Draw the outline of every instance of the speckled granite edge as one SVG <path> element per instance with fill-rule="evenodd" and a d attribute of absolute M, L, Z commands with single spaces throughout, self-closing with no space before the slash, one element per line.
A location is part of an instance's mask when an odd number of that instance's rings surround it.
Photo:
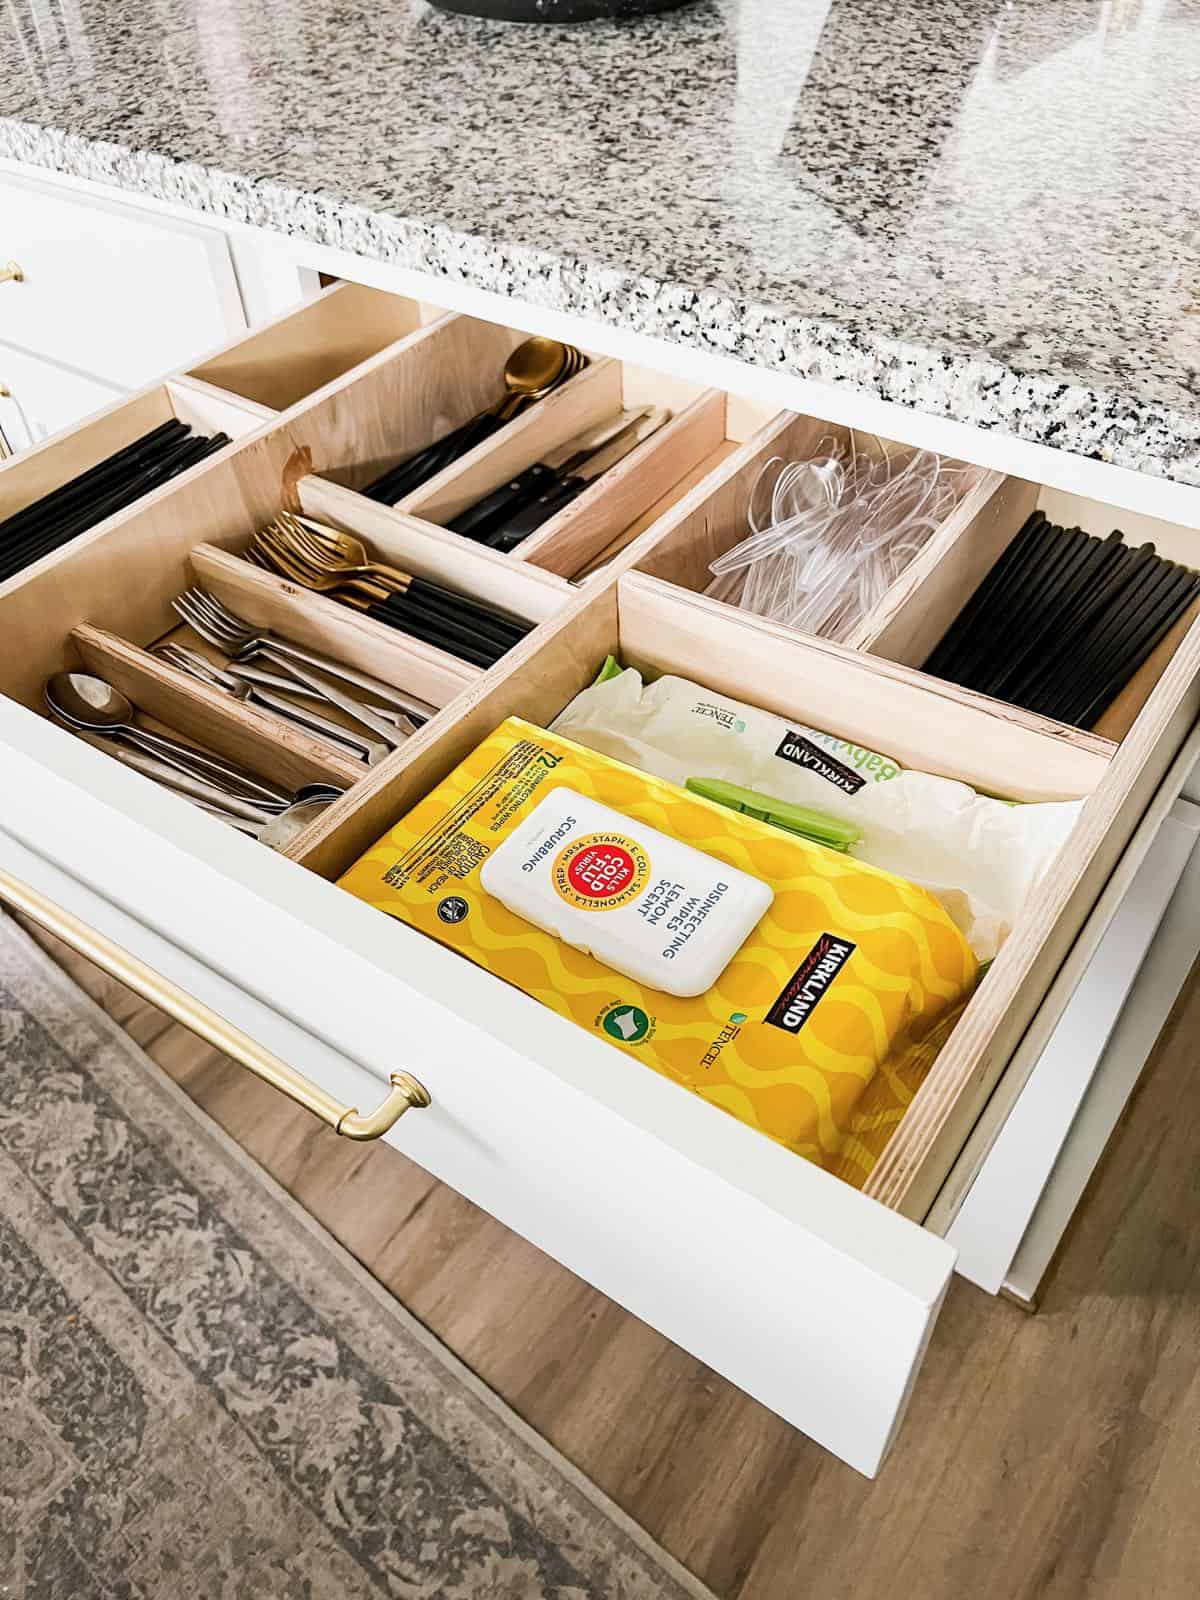
<path fill-rule="evenodd" d="M 933 350 L 767 307 L 521 246 L 508 247 L 438 224 L 378 213 L 326 194 L 311 193 L 16 120 L 0 118 L 0 157 L 187 207 L 201 214 L 243 223 L 478 288 L 817 383 L 848 387 L 905 407 L 1191 485 L 1200 485 L 1200 423 L 1164 408 L 1133 406 L 1117 395 L 1018 373 L 1000 363 Z"/>

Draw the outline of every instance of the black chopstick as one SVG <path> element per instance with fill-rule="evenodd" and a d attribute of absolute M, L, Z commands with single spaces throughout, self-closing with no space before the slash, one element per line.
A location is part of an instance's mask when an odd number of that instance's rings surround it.
<path fill-rule="evenodd" d="M 1053 525 L 1040 513 L 1032 514 L 924 662 L 924 671 L 1044 716 L 1081 727 L 1090 727 L 1200 595 L 1200 575 L 1161 558 L 1150 543 L 1131 549 L 1116 530 L 1104 539 Z"/>
<path fill-rule="evenodd" d="M 1070 719 L 1084 728 L 1092 725 L 1190 607 L 1200 591 L 1200 577 L 1181 568 L 1177 581 L 1150 615 L 1139 619 L 1136 631 L 1127 635 L 1118 651 L 1105 663 L 1101 663 L 1096 679 L 1090 687 L 1090 695 L 1082 694 L 1065 710 Z"/>
<path fill-rule="evenodd" d="M 1027 567 L 1006 594 L 1004 603 L 993 611 L 987 663 L 982 691 L 1000 697 L 1025 661 L 1039 656 L 1059 596 L 1087 578 L 1093 554 L 1088 537 L 1077 532 L 1065 533 L 1061 539 L 1054 539 L 1048 524 L 1040 530 L 1038 559 Z M 973 680 L 981 674 L 972 673 Z"/>
<path fill-rule="evenodd" d="M 1028 563 L 1036 559 L 1040 531 L 1047 521 L 1041 512 L 1034 512 L 1027 521 L 999 560 L 995 563 L 924 664 L 923 671 L 953 680 L 959 657 L 971 644 L 975 625 L 991 606 L 994 595 Z"/>
<path fill-rule="evenodd" d="M 0 545 L 10 542 L 18 535 L 71 510 L 92 495 L 103 492 L 126 475 L 137 470 L 145 460 L 150 460 L 177 437 L 188 436 L 190 429 L 176 419 L 171 420 L 55 489 L 0 523 Z"/>
<path fill-rule="evenodd" d="M 0 524 L 0 579 L 8 579 L 230 442 L 223 432 L 210 437 L 192 434 L 189 426 L 171 419 Z"/>
<path fill-rule="evenodd" d="M 5 579 L 26 568 L 88 529 L 100 523 L 230 442 L 227 435 L 219 433 L 211 437 L 193 436 L 173 439 L 166 451 L 148 465 L 141 465 L 132 476 L 128 475 L 96 497 L 85 501 L 60 521 L 26 535 L 18 546 L 0 551 L 0 579 Z"/>
<path fill-rule="evenodd" d="M 1126 547 L 1117 534 L 1104 541 L 1085 540 L 1090 547 L 1073 583 L 1065 584 L 1047 603 L 1044 629 L 1036 650 L 1014 665 L 1014 670 L 1004 676 L 1001 693 L 1019 703 L 1024 703 L 1023 697 L 1037 692 L 1037 684 L 1057 682 L 1059 663 L 1077 663 L 1099 617 L 1129 589 L 1139 590 L 1143 573 L 1147 570 L 1145 556 Z"/>

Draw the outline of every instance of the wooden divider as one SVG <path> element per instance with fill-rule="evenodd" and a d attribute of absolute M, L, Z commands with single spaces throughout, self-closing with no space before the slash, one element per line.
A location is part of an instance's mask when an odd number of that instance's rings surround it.
<path fill-rule="evenodd" d="M 617 361 L 594 357 L 579 373 L 543 399 L 532 404 L 479 445 L 395 504 L 397 509 L 443 526 L 472 504 L 560 446 L 582 430 L 616 415 L 622 408 L 621 366 Z"/>
<path fill-rule="evenodd" d="M 619 588 L 622 650 L 651 673 L 678 671 L 681 660 L 693 663 L 697 680 L 782 716 L 802 716 L 810 725 L 892 756 L 903 765 L 957 779 L 985 792 L 1024 801 L 1068 799 L 1090 794 L 1102 779 L 1116 749 L 1110 742 L 932 678 L 907 667 L 808 636 L 648 576 L 636 572 L 621 577 Z"/>
<path fill-rule="evenodd" d="M 265 628 L 294 643 L 321 652 L 440 707 L 448 704 L 477 681 L 482 670 L 335 601 L 301 588 L 222 549 L 207 545 L 198 547 L 190 557 L 195 580 L 252 626 Z"/>
<path fill-rule="evenodd" d="M 348 786 L 357 782 L 368 770 L 364 762 L 331 750 L 299 728 L 189 675 L 158 657 L 100 629 L 81 624 L 71 635 L 85 668 L 104 679 L 127 696 L 138 709 L 201 746 L 294 789 L 312 781 L 331 781 Z"/>
<path fill-rule="evenodd" d="M 351 283 L 337 283 L 198 361 L 188 375 L 276 411 L 285 410 L 419 328 L 424 320 L 420 304 L 412 299 Z"/>
<path fill-rule="evenodd" d="M 725 442 L 726 397 L 721 391 L 707 390 L 590 486 L 583 493 L 518 546 L 514 554 L 523 561 L 571 578 L 603 554 L 615 539 L 636 537 L 630 531 L 640 516 L 690 473 L 707 465 Z"/>
<path fill-rule="evenodd" d="M 447 584 L 524 619 L 541 623 L 560 609 L 570 597 L 571 587 L 555 575 L 513 560 L 451 532 L 364 497 L 313 475 L 300 480 L 296 487 L 303 512 L 318 521 L 324 521 L 362 538 L 374 560 L 394 565 L 416 576 Z"/>
<path fill-rule="evenodd" d="M 260 427 L 265 419 L 262 410 L 230 396 L 179 380 L 159 381 L 84 418 L 34 447 L 0 464 L 0 520 L 15 514 L 172 418 L 178 418 L 199 433 L 212 434 L 223 430 L 234 442 Z M 215 455 L 170 482 L 177 486 L 218 459 Z M 1 593 L 21 576 L 0 588 Z"/>

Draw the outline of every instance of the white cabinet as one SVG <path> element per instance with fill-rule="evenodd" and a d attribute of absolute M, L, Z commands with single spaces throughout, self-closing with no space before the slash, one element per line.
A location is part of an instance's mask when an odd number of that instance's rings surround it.
<path fill-rule="evenodd" d="M 0 175 L 0 260 L 15 260 L 24 276 L 0 285 L 0 343 L 52 360 L 73 372 L 125 390 L 138 386 L 231 336 L 246 325 L 227 240 L 219 228 L 148 213 L 141 209 Z"/>

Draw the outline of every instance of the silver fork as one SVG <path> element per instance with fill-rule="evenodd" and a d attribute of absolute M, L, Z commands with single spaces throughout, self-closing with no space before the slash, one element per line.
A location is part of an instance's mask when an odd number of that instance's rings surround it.
<path fill-rule="evenodd" d="M 364 690 L 388 706 L 421 723 L 436 715 L 437 707 L 423 699 L 327 656 L 275 636 L 268 631 L 254 628 L 207 591 L 195 586 L 179 599 L 185 603 L 195 602 L 202 606 L 220 632 L 231 639 L 244 640 L 247 647 L 252 644 L 268 645 L 278 654 L 350 685 Z"/>
<path fill-rule="evenodd" d="M 155 649 L 155 653 L 182 671 L 250 704 L 255 704 L 315 735 L 321 742 L 332 746 L 342 753 L 350 753 L 373 765 L 388 753 L 389 745 L 379 742 L 320 715 L 317 711 L 270 692 L 273 687 L 328 704 L 326 697 L 286 678 L 250 667 L 233 665 L 227 670 L 220 668 L 199 653 L 169 640 Z"/>
<path fill-rule="evenodd" d="M 172 602 L 173 608 L 199 635 L 217 648 L 243 662 L 259 654 L 279 666 L 306 687 L 320 692 L 326 699 L 381 738 L 390 748 L 397 748 L 414 728 L 410 721 L 404 730 L 309 669 L 313 666 L 319 674 L 330 673 L 334 667 L 326 658 L 307 652 L 254 629 L 223 607 L 208 593 L 198 588 L 187 591 Z M 375 694 L 375 681 L 368 678 L 362 685 Z M 417 715 L 433 715 L 433 708 L 419 701 L 424 710 Z M 339 667 L 334 675 L 346 676 L 349 669 Z M 388 693 L 395 698 L 397 692 L 389 689 Z"/>

